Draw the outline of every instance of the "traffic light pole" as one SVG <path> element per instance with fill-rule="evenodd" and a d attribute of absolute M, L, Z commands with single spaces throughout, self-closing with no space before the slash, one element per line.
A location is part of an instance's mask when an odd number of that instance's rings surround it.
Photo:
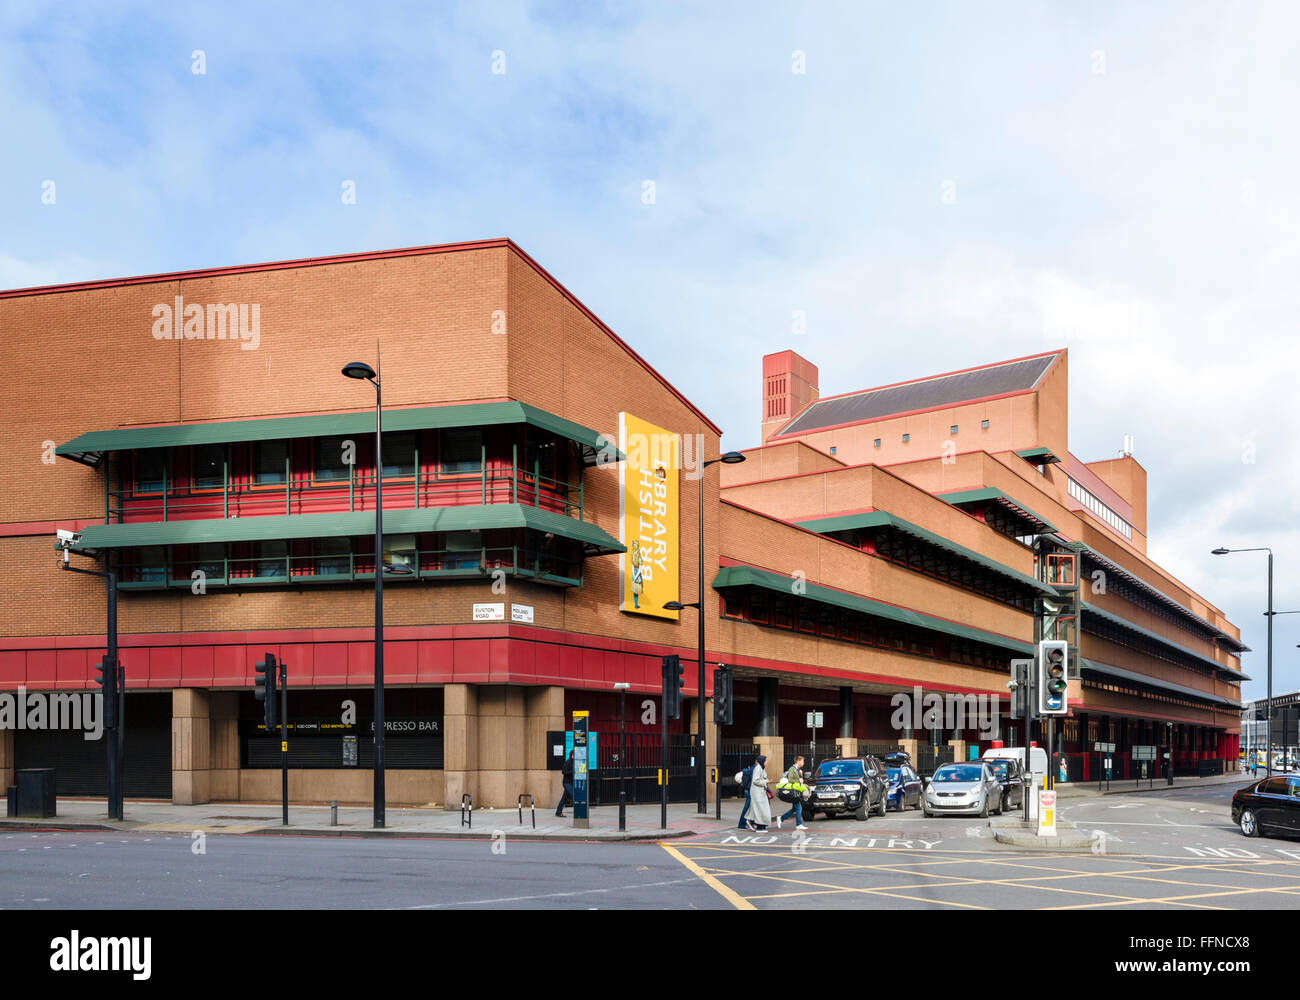
<path fill-rule="evenodd" d="M 287 664 L 281 662 L 279 666 L 280 676 L 280 709 L 282 778 L 282 826 L 288 826 L 288 771 L 287 748 Z"/>
<path fill-rule="evenodd" d="M 668 774 L 669 770 L 668 751 L 668 712 L 667 708 L 668 694 L 667 687 L 665 684 L 661 717 L 661 764 L 662 770 L 660 778 L 661 818 L 661 828 L 666 830 L 667 824 L 668 789 Z"/>

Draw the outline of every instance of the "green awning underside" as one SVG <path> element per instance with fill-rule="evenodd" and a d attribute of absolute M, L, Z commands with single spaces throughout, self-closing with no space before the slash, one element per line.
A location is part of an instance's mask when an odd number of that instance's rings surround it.
<path fill-rule="evenodd" d="M 1046 447 L 1039 446 L 1035 448 L 1019 450 L 1016 451 L 1017 456 L 1034 463 L 1053 464 L 1059 463 L 1062 460 Z"/>
<path fill-rule="evenodd" d="M 1026 574 L 920 527 L 885 511 L 873 511 L 795 522 L 801 527 L 824 535 L 847 530 L 890 527 L 936 546 L 955 556 L 976 563 L 984 568 L 1046 595 L 1056 596 L 1055 590 L 1048 585 Z"/>
<path fill-rule="evenodd" d="M 375 520 L 373 511 L 310 514 L 91 525 L 84 527 L 78 549 L 93 550 L 161 546 L 374 535 Z M 556 513 L 521 504 L 499 504 L 384 511 L 384 534 L 406 534 L 522 528 L 549 533 L 580 542 L 589 556 L 623 552 L 625 547 L 598 526 Z"/>
<path fill-rule="evenodd" d="M 106 453 L 139 449 L 373 433 L 375 424 L 374 412 L 363 412 L 128 428 L 87 432 L 56 448 L 56 454 L 90 465 L 96 465 Z M 383 427 L 385 432 L 523 423 L 543 429 L 576 443 L 586 464 L 594 464 L 603 449 L 609 461 L 621 461 L 625 456 L 617 450 L 615 440 L 603 437 L 593 430 L 518 401 L 497 402 L 384 410 Z"/>
<path fill-rule="evenodd" d="M 1057 530 L 1053 524 L 1017 502 L 999 489 L 988 487 L 937 494 L 937 498 L 955 506 L 991 500 L 999 504 L 1024 519 L 1036 525 L 1041 533 L 1053 532 Z"/>
<path fill-rule="evenodd" d="M 1241 707 L 1240 703 L 1224 697 L 1109 665 L 1086 659 L 1081 659 L 1081 666 L 1084 671 L 1097 675 L 1133 682 L 1166 691 L 1206 701 L 1215 704 L 1221 704 L 1239 710 Z"/>
<path fill-rule="evenodd" d="M 1005 649 L 1021 655 L 1033 655 L 1033 646 L 1029 643 L 914 611 L 809 582 L 800 580 L 796 591 L 796 582 L 789 577 L 769 571 L 747 566 L 729 566 L 721 569 L 712 584 L 715 590 L 749 586 L 758 587 L 787 596 L 799 596 L 817 602 L 940 633 Z"/>

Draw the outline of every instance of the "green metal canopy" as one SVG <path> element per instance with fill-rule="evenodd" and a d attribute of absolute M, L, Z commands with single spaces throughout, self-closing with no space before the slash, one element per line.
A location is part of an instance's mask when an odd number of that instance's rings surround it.
<path fill-rule="evenodd" d="M 1026 520 L 1036 525 L 1041 533 L 1053 532 L 1057 530 L 1056 526 L 1009 496 L 1000 489 L 987 487 L 937 494 L 937 498 L 955 506 L 988 500 L 992 500 Z"/>
<path fill-rule="evenodd" d="M 1032 655 L 1034 648 L 1030 643 L 853 594 L 807 581 L 798 581 L 798 595 L 813 601 L 949 635 L 998 647 L 1023 655 Z M 788 596 L 794 596 L 796 582 L 789 577 L 766 570 L 745 566 L 722 567 L 712 584 L 715 591 L 731 587 L 753 586 Z"/>
<path fill-rule="evenodd" d="M 108 452 L 150 448 L 374 433 L 374 415 L 370 411 L 113 429 L 87 432 L 56 448 L 56 454 L 94 467 Z M 505 401 L 384 410 L 383 429 L 390 432 L 439 428 L 484 426 L 525 423 L 554 433 L 579 445 L 585 463 L 594 464 L 602 453 L 612 462 L 626 458 L 615 446 L 616 442 L 585 427 L 522 402 Z"/>
<path fill-rule="evenodd" d="M 374 511 L 181 520 L 177 521 L 87 525 L 83 530 L 77 549 L 90 550 L 272 540 L 373 535 L 375 526 Z M 625 547 L 595 524 L 522 504 L 496 504 L 384 511 L 385 534 L 404 534 L 521 528 L 550 533 L 580 542 L 589 556 L 624 552 Z"/>
<path fill-rule="evenodd" d="M 1091 673 L 1137 683 L 1210 702 L 1230 706 L 1235 709 L 1241 709 L 1241 703 L 1224 697 L 1128 670 L 1086 659 L 1081 659 L 1081 666 L 1083 670 Z"/>
<path fill-rule="evenodd" d="M 1227 674 L 1238 680 L 1251 679 L 1239 671 L 1175 642 L 1161 635 L 1087 602 L 1080 602 L 1081 611 L 1095 616 L 1120 627 L 1153 640 L 1169 648 L 1182 653 L 1216 670 Z"/>
<path fill-rule="evenodd" d="M 822 534 L 864 528 L 891 527 L 936 546 L 954 555 L 975 563 L 989 570 L 1046 595 L 1056 596 L 1056 591 L 1049 585 L 973 550 L 960 545 L 885 511 L 873 511 L 794 522 L 801 527 Z"/>
<path fill-rule="evenodd" d="M 1041 446 L 1033 448 L 1018 450 L 1016 452 L 1017 456 L 1034 463 L 1051 464 L 1059 463 L 1061 459 L 1045 446 Z"/>

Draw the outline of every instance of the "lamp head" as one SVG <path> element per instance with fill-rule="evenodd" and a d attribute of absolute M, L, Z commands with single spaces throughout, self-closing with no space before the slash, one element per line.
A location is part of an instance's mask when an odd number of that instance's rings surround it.
<path fill-rule="evenodd" d="M 680 601 L 671 601 L 663 604 L 663 609 L 667 610 L 678 611 L 682 610 L 685 606 Z"/>
<path fill-rule="evenodd" d="M 1211 551 L 1215 555 L 1220 555 L 1229 554 L 1231 550 L 1230 550 L 1225 547 L 1219 547 Z"/>
<path fill-rule="evenodd" d="M 736 464 L 746 461 L 746 456 L 740 452 L 733 451 L 725 453 L 721 456 L 720 461 L 725 464 Z"/>
<path fill-rule="evenodd" d="M 351 362 L 342 369 L 342 374 L 347 377 L 360 380 L 373 380 L 376 376 L 375 370 L 363 362 Z"/>

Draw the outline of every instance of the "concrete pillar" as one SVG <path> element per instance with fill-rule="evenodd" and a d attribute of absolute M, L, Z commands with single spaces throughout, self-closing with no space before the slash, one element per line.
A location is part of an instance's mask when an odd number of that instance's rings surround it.
<path fill-rule="evenodd" d="M 9 729 L 0 729 L 0 793 L 15 783 L 14 742 L 13 731 Z"/>
<path fill-rule="evenodd" d="M 859 739 L 852 737 L 842 737 L 836 738 L 837 752 L 840 757 L 856 757 L 859 752 Z"/>
<path fill-rule="evenodd" d="M 902 751 L 908 753 L 914 765 L 917 761 L 919 750 L 919 740 L 912 738 L 903 738 L 898 741 Z"/>
<path fill-rule="evenodd" d="M 173 803 L 185 805 L 206 803 L 210 801 L 210 759 L 211 743 L 209 698 L 207 689 L 191 688 L 177 688 L 173 692 L 172 747 L 172 779 Z"/>
<path fill-rule="evenodd" d="M 238 801 L 240 797 L 240 751 L 238 739 L 238 692 L 209 692 L 210 765 L 209 792 L 211 801 Z"/>
<path fill-rule="evenodd" d="M 704 718 L 704 726 L 706 779 L 711 778 L 712 770 L 718 763 L 717 727 L 714 723 L 714 701 L 710 699 L 705 701 Z M 688 709 L 688 725 L 692 733 L 698 733 L 697 722 L 699 707 L 699 699 L 691 699 Z M 711 804 L 716 800 L 717 786 L 712 780 L 707 780 L 706 801 Z"/>
<path fill-rule="evenodd" d="M 562 686 L 524 687 L 525 731 L 526 752 L 524 762 L 526 791 L 534 796 L 539 810 L 545 806 L 552 810 L 562 791 L 561 771 L 547 771 L 549 749 L 546 744 L 547 731 L 566 731 L 568 727 L 565 717 L 565 690 Z M 602 734 L 602 738 L 617 739 L 617 730 L 607 736 Z M 637 703 L 630 700 L 629 711 Z"/>
<path fill-rule="evenodd" d="M 474 802 L 476 808 L 503 808 L 517 806 L 520 794 L 529 791 L 526 785 L 526 721 L 524 688 L 510 685 L 477 685 L 478 722 L 477 731 L 478 774 Z"/>
<path fill-rule="evenodd" d="M 950 739 L 947 744 L 952 748 L 954 761 L 959 762 L 965 760 L 967 755 L 967 741 L 960 739 Z"/>
<path fill-rule="evenodd" d="M 447 684 L 444 689 L 444 777 L 445 783 L 444 810 L 459 810 L 463 793 L 472 794 L 476 806 L 480 805 L 478 793 L 479 746 L 478 733 L 479 724 L 477 686 L 465 684 Z"/>
<path fill-rule="evenodd" d="M 759 678 L 757 682 L 758 696 L 758 737 L 775 737 L 779 735 L 779 681 L 775 678 Z"/>
<path fill-rule="evenodd" d="M 839 691 L 840 715 L 839 738 L 850 738 L 854 736 L 854 718 L 853 711 L 854 705 L 853 688 L 849 686 L 840 686 Z"/>

